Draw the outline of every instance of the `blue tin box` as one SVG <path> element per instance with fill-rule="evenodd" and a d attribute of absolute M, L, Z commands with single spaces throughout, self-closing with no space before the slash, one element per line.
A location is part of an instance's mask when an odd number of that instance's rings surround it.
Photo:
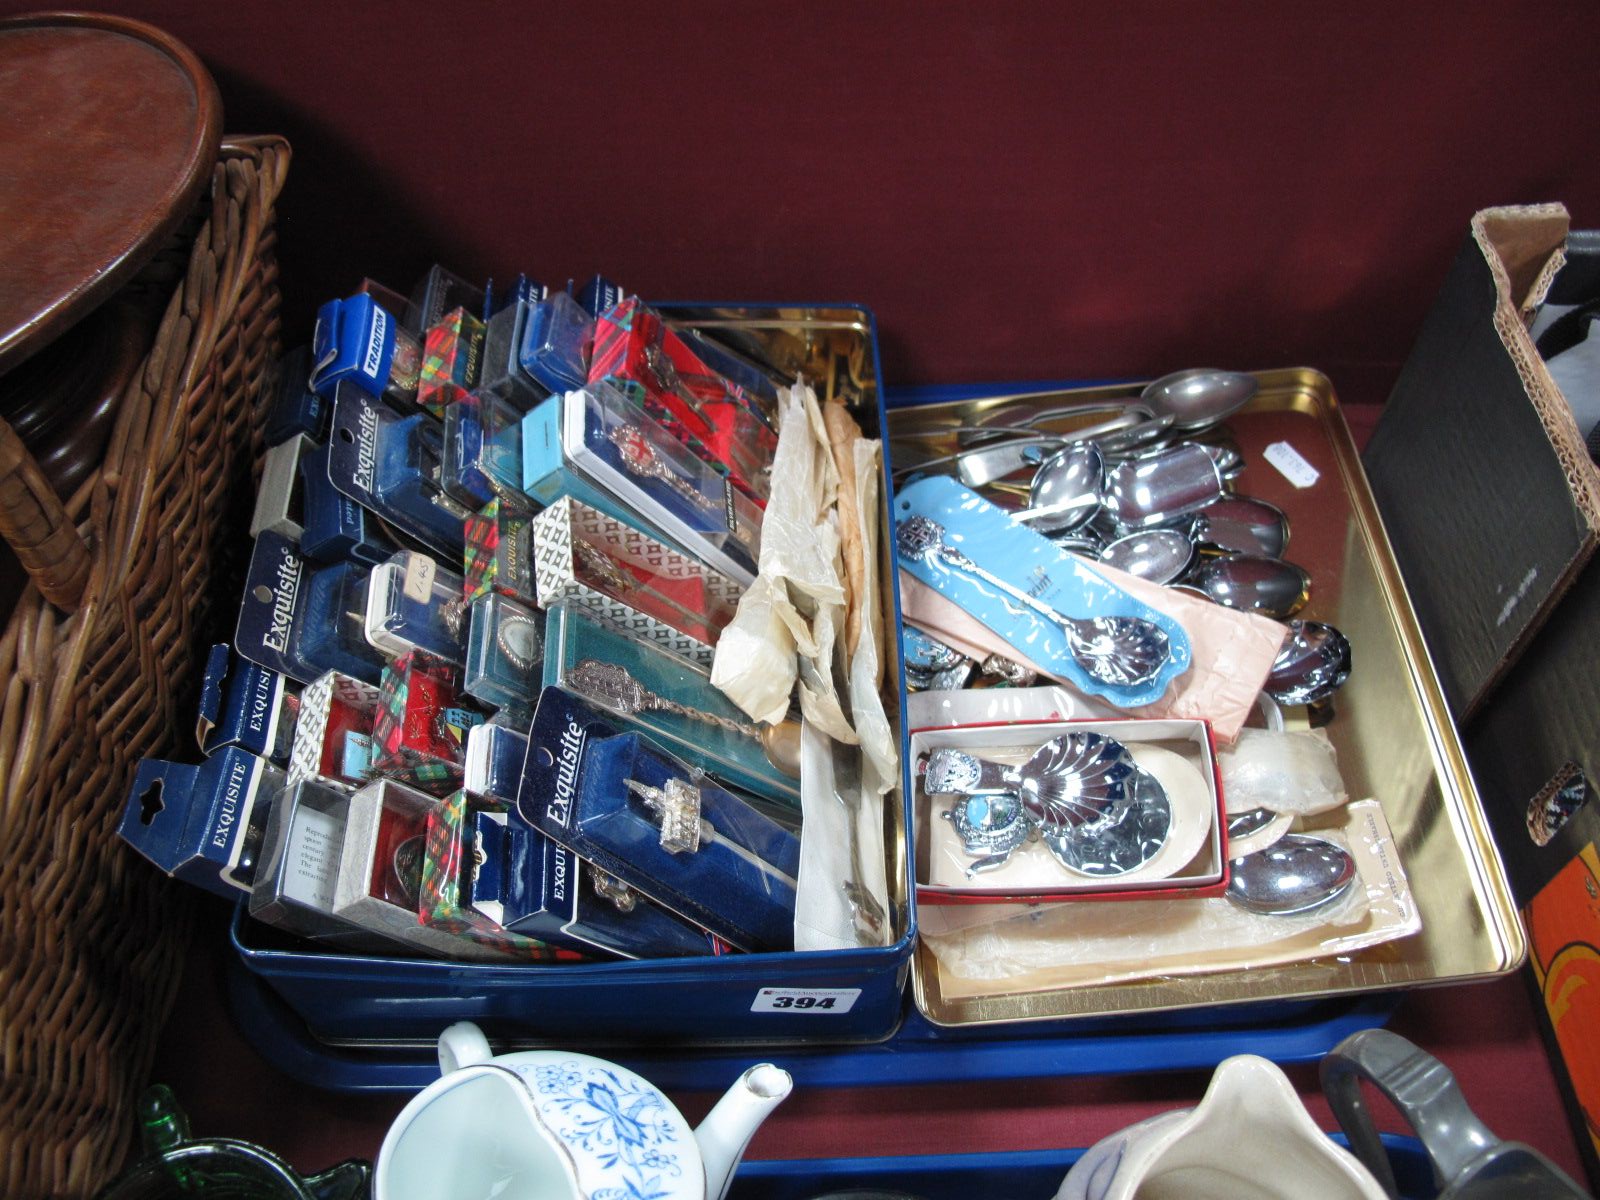
<path fill-rule="evenodd" d="M 304 1022 L 308 1034 L 324 1042 L 427 1041 L 453 1020 L 472 1019 L 496 1039 L 609 1045 L 678 1046 L 741 1043 L 842 1044 L 875 1042 L 890 1038 L 901 1022 L 916 928 L 910 891 L 909 787 L 886 796 L 886 839 L 894 940 L 886 946 L 817 953 L 788 952 L 574 965 L 485 965 L 326 953 L 238 916 L 231 933 L 240 962 Z M 802 306 L 664 306 L 667 319 L 706 331 L 735 333 L 744 356 L 783 380 L 815 345 L 849 361 L 837 374 L 854 390 L 852 408 L 868 437 L 885 430 L 875 318 L 864 307 L 842 304 Z M 898 629 L 886 632 L 889 680 L 901 680 Z M 882 540 L 892 545 L 888 513 L 892 499 L 885 474 Z M 904 722 L 903 706 L 897 703 L 888 712 L 898 734 Z M 898 604 L 897 582 L 891 569 L 883 583 Z"/>

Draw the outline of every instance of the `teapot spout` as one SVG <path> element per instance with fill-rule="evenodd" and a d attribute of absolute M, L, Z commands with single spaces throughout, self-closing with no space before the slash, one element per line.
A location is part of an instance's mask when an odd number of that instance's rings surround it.
<path fill-rule="evenodd" d="M 774 1108 L 792 1092 L 793 1081 L 789 1073 L 774 1065 L 763 1063 L 747 1069 L 710 1111 L 695 1131 L 706 1178 L 706 1200 L 723 1200 L 742 1155 L 758 1127 Z"/>

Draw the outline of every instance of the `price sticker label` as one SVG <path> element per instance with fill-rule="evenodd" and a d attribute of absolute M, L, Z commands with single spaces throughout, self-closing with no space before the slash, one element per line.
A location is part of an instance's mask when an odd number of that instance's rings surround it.
<path fill-rule="evenodd" d="M 837 1014 L 848 1013 L 861 993 L 861 989 L 829 989 L 763 988 L 758 990 L 751 1008 L 752 1012 Z"/>
<path fill-rule="evenodd" d="M 1313 486 L 1320 477 L 1319 472 L 1297 451 L 1288 442 L 1277 442 L 1266 447 L 1262 455 L 1296 488 L 1303 489 Z"/>
<path fill-rule="evenodd" d="M 426 604 L 430 603 L 434 581 L 437 569 L 435 561 L 425 554 L 412 553 L 409 557 L 402 581 L 402 590 L 405 597 L 419 604 Z"/>

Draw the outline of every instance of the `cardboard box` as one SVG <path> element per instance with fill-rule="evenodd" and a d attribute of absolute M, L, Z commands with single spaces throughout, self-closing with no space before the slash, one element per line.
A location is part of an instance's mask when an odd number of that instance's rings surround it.
<path fill-rule="evenodd" d="M 1452 712 L 1459 721 L 1476 712 L 1578 579 L 1600 541 L 1600 473 L 1589 459 L 1570 407 L 1540 359 L 1525 324 L 1563 265 L 1568 214 L 1557 205 L 1480 211 L 1389 399 L 1362 460 Z"/>
<path fill-rule="evenodd" d="M 1600 1078 L 1592 1048 L 1600 1034 L 1599 981 L 1594 972 L 1599 886 L 1595 882 L 1600 815 L 1593 792 L 1600 767 L 1600 565 L 1592 557 L 1600 538 L 1600 471 L 1588 457 L 1577 421 L 1536 348 L 1528 327 L 1541 303 L 1572 303 L 1600 296 L 1600 243 L 1593 234 L 1569 236 L 1565 209 L 1546 205 L 1480 211 L 1415 345 L 1364 456 L 1372 487 L 1470 761 L 1490 829 L 1529 934 L 1534 971 L 1576 1104 L 1580 1143 L 1593 1150 L 1600 1107 Z"/>

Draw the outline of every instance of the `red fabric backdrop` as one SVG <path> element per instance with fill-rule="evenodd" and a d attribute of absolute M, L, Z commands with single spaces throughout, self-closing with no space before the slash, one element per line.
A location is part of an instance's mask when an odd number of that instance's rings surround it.
<path fill-rule="evenodd" d="M 1347 402 L 1383 399 L 1475 208 L 1500 203 L 1565 200 L 1579 226 L 1600 225 L 1600 88 L 1593 62 L 1600 7 L 1569 3 L 1123 4 L 685 3 L 621 6 L 356 0 L 317 6 L 141 0 L 104 6 L 164 26 L 195 49 L 218 77 L 230 130 L 283 132 L 297 152 L 279 223 L 289 326 L 307 336 L 314 305 L 371 275 L 402 289 L 435 259 L 473 278 L 525 271 L 552 283 L 598 271 L 655 298 L 862 301 L 878 312 L 889 382 L 1142 376 L 1200 363 L 1255 368 L 1305 363 L 1327 371 Z M 1082 1144 L 1150 1110 L 1193 1102 L 1204 1080 L 1188 1076 L 797 1097 L 755 1143 L 766 1155 Z M 304 1164 L 372 1149 L 398 1101 L 297 1095 L 226 1029 L 205 955 L 197 957 L 163 1065 L 205 1131 L 261 1137 Z M 1399 1025 L 1451 1060 L 1500 1134 L 1527 1139 L 1576 1170 L 1576 1159 L 1518 982 L 1415 996 Z"/>
<path fill-rule="evenodd" d="M 1562 199 L 1580 224 L 1600 225 L 1600 93 L 1593 61 L 1600 7 L 1569 3 L 1165 4 L 883 2 L 579 4 L 343 0 L 336 4 L 220 4 L 199 0 L 109 0 L 104 6 L 166 27 L 198 52 L 219 79 L 229 130 L 283 132 L 298 152 L 282 211 L 282 261 L 291 314 L 304 329 L 314 305 L 370 273 L 403 289 L 434 259 L 473 277 L 524 271 L 553 283 L 599 270 L 656 299 L 852 299 L 877 310 L 891 382 L 1141 376 L 1201 363 L 1250 368 L 1313 364 L 1331 375 L 1345 400 L 1382 400 L 1475 209 L 1494 204 Z"/>

